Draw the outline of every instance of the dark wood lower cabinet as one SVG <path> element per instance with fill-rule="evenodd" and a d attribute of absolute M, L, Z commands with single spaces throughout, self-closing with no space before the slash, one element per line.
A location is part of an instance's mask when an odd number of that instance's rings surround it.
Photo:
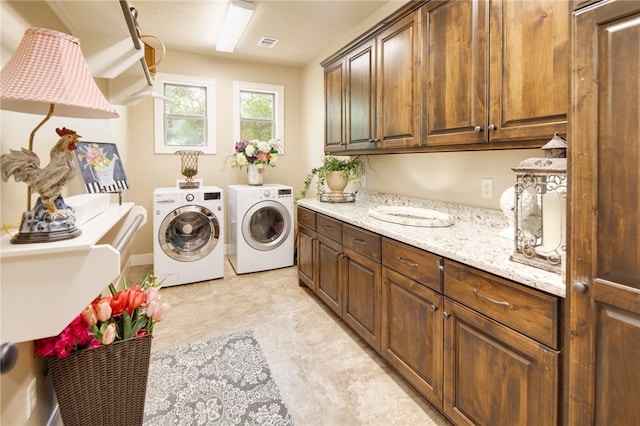
<path fill-rule="evenodd" d="M 345 250 L 345 271 L 343 319 L 349 325 L 370 345 L 379 353 L 380 349 L 381 316 L 380 292 L 381 280 L 381 264 L 351 250 Z"/>
<path fill-rule="evenodd" d="M 561 298 L 516 283 L 371 232 L 318 213 L 314 232 L 312 217 L 307 213 L 308 223 L 301 227 L 298 246 L 300 282 L 306 285 L 376 351 L 423 396 L 456 425 L 558 425 L 560 417 L 559 391 L 559 360 L 562 343 L 558 335 L 563 323 Z"/>
<path fill-rule="evenodd" d="M 316 232 L 300 226 L 298 236 L 298 276 L 301 283 L 313 290 L 315 290 L 315 248 Z"/>
<path fill-rule="evenodd" d="M 513 330 L 445 297 L 444 306 L 444 413 L 457 424 L 488 425 L 556 425 L 558 421 L 558 375 L 559 353 Z"/>
<path fill-rule="evenodd" d="M 423 395 L 437 407 L 442 408 L 443 387 L 442 382 L 443 354 L 443 338 L 442 295 L 415 281 L 387 268 L 383 268 L 382 275 L 382 356 Z"/>
<path fill-rule="evenodd" d="M 318 234 L 318 258 L 317 281 L 317 287 L 316 294 L 335 312 L 341 316 L 342 314 L 343 292 L 342 288 L 343 260 L 342 244 L 320 234 Z"/>

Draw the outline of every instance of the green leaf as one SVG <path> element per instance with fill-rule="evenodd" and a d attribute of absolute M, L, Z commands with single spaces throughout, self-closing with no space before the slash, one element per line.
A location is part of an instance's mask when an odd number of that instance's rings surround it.
<path fill-rule="evenodd" d="M 123 334 L 122 338 L 123 340 L 131 338 L 133 334 L 132 331 L 132 320 L 130 315 L 125 311 L 124 310 L 122 314 L 123 320 Z"/>

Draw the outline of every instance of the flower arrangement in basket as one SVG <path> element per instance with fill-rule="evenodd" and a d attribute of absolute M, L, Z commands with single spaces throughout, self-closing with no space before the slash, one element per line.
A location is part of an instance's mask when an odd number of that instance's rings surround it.
<path fill-rule="evenodd" d="M 112 283 L 109 287 L 110 295 L 98 297 L 77 316 L 59 335 L 34 341 L 34 355 L 46 357 L 48 372 L 53 384 L 65 426 L 82 425 L 142 425 L 143 421 L 153 328 L 156 322 L 162 320 L 170 309 L 169 304 L 159 302 L 159 288 L 161 283 L 149 272 L 140 284 L 128 289 L 123 279 L 124 290 L 117 291 Z"/>
<path fill-rule="evenodd" d="M 111 344 L 115 341 L 124 340 L 152 333 L 155 322 L 162 320 L 170 309 L 170 304 L 159 302 L 159 289 L 161 285 L 152 274 L 148 273 L 140 284 L 133 288 L 127 288 L 126 282 L 123 278 L 124 290 L 116 291 L 114 284 L 109 285 L 111 295 L 98 297 L 88 306 L 57 336 L 39 339 L 34 342 L 34 352 L 36 356 L 63 358 L 68 356 L 74 351 Z"/>
<path fill-rule="evenodd" d="M 256 140 L 241 140 L 235 144 L 235 151 L 231 163 L 232 167 L 237 167 L 239 168 L 250 165 L 256 165 L 260 170 L 266 166 L 275 167 L 278 158 L 280 147 L 277 140 L 272 139 L 267 142 Z"/>

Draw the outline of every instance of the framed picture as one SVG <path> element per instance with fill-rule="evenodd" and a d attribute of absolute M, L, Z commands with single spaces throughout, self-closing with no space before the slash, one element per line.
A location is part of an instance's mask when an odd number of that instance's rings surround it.
<path fill-rule="evenodd" d="M 112 192 L 120 192 L 129 188 L 129 186 L 118 150 L 116 145 L 112 143 L 92 142 L 79 141 L 76 151 L 76 157 L 87 192 L 91 193 Z"/>

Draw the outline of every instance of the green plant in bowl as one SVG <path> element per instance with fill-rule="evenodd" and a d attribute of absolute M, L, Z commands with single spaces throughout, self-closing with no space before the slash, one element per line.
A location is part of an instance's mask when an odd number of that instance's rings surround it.
<path fill-rule="evenodd" d="M 346 158 L 341 158 L 333 156 L 324 156 L 322 166 L 314 167 L 306 177 L 303 189 L 300 194 L 300 199 L 305 197 L 314 179 L 316 179 L 317 196 L 320 197 L 324 189 L 328 176 L 330 172 L 341 172 L 346 176 L 349 181 L 357 182 L 361 181 L 365 174 L 365 164 L 359 156 Z"/>

